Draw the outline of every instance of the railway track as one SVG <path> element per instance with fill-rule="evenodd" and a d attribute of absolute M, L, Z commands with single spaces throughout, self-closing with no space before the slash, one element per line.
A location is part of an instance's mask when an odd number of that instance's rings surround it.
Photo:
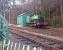
<path fill-rule="evenodd" d="M 11 24 L 11 26 L 24 30 L 25 30 L 38 33 L 42 34 L 55 36 L 62 37 L 63 37 L 63 28 L 48 28 L 44 29 L 40 28 L 28 27 L 20 27 L 16 25 Z"/>
<path fill-rule="evenodd" d="M 32 42 L 33 45 L 34 43 L 36 47 L 37 47 L 49 48 L 49 50 L 54 50 L 52 49 L 59 50 L 61 49 L 57 48 L 61 46 L 59 45 L 58 45 L 53 42 L 47 40 L 43 38 L 31 35 L 28 35 L 27 33 L 27 35 L 23 33 L 25 35 L 19 35 L 15 33 L 19 33 L 20 32 L 17 32 L 13 31 L 12 33 L 17 35 L 20 36 L 24 37 L 22 38 L 28 39 L 26 40 Z M 28 42 L 27 44 L 29 44 Z M 40 40 L 39 41 L 39 39 L 40 39 Z M 14 32 L 14 33 L 13 33 L 13 32 Z"/>
<path fill-rule="evenodd" d="M 30 40 L 31 41 L 35 43 L 39 46 L 41 46 L 47 48 L 52 48 L 49 50 L 53 49 L 57 50 L 61 50 L 58 48 L 61 48 L 61 45 L 57 44 L 54 40 L 47 39 L 47 38 L 35 35 L 32 33 L 33 34 L 28 34 L 31 32 L 26 33 L 28 32 L 24 33 L 26 32 L 23 30 L 20 31 L 19 29 L 14 27 L 15 28 L 10 28 L 10 31 L 13 32 L 13 33 L 18 35 L 21 36 L 25 37 L 25 38 Z M 40 40 L 39 41 L 39 39 L 40 39 Z M 60 42 L 60 41 L 59 40 L 59 42 Z"/>
<path fill-rule="evenodd" d="M 12 32 L 9 33 L 11 33 L 10 37 L 10 41 L 15 43 L 18 42 L 23 44 L 32 46 L 33 47 L 38 47 L 38 43 L 25 37 L 23 36 L 21 36 Z"/>
<path fill-rule="evenodd" d="M 28 31 L 26 28 L 26 30 L 22 28 L 14 26 L 8 28 L 13 29 L 17 31 L 18 31 L 29 34 L 33 35 L 32 34 L 36 36 L 39 36 L 43 38 L 43 37 L 47 39 L 51 40 L 59 44 L 63 44 L 63 38 L 61 37 L 48 35 L 49 34 L 43 34 L 42 32 L 42 34 L 35 32 Z"/>

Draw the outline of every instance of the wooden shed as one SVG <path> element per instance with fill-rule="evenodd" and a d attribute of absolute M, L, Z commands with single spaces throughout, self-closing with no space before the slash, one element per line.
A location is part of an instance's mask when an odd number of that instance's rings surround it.
<path fill-rule="evenodd" d="M 27 23 L 30 23 L 30 19 L 31 13 L 27 12 L 23 13 L 18 16 L 17 17 L 17 25 L 26 26 L 27 26 Z"/>

